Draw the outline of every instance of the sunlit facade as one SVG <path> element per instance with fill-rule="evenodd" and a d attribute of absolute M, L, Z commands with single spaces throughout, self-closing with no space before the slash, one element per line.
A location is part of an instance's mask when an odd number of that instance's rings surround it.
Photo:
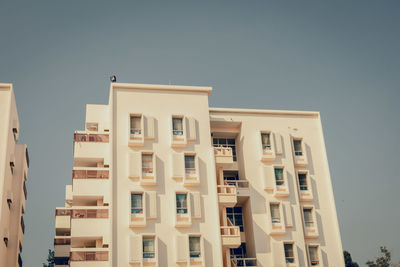
<path fill-rule="evenodd" d="M 319 112 L 210 108 L 208 102 L 212 87 L 111 83 L 109 105 L 87 105 L 85 130 L 74 132 L 74 164 L 72 172 L 72 185 L 67 185 L 65 207 L 56 208 L 56 227 L 55 248 L 56 266 L 114 266 L 274 266 L 344 266 L 342 247 Z"/>
<path fill-rule="evenodd" d="M 25 212 L 27 193 L 26 184 L 29 162 L 27 146 L 23 144 L 18 144 L 19 134 L 19 121 L 13 88 L 12 84 L 4 84 L 0 83 L 0 198 L 1 202 L 0 209 L 0 232 L 1 236 L 0 245 L 0 266 L 15 267 L 22 267 L 22 261 L 23 237 L 25 230 L 25 225 L 23 215 Z"/>

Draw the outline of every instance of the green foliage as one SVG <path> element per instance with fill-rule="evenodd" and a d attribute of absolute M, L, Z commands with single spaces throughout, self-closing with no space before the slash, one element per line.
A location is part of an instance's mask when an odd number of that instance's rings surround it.
<path fill-rule="evenodd" d="M 381 256 L 377 257 L 375 261 L 372 261 L 370 260 L 367 262 L 366 263 L 368 267 L 390 267 L 391 265 L 391 254 L 389 250 L 384 246 L 381 246 L 380 248 Z"/>
<path fill-rule="evenodd" d="M 345 265 L 345 267 L 359 267 L 359 265 L 355 262 L 353 262 L 351 256 L 349 252 L 345 251 L 343 251 L 344 255 Z"/>
<path fill-rule="evenodd" d="M 48 250 L 47 263 L 43 263 L 43 267 L 54 267 L 55 262 L 54 255 L 54 251 L 53 251 L 50 249 Z"/>

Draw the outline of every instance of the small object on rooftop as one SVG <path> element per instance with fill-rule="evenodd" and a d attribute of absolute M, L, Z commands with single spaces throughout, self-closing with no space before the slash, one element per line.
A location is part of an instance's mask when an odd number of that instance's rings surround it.
<path fill-rule="evenodd" d="M 113 83 L 115 83 L 117 80 L 115 75 L 114 75 L 110 77 L 110 81 Z"/>

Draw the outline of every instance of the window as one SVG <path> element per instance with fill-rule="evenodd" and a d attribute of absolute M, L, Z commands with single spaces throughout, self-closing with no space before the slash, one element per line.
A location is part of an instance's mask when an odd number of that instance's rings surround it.
<path fill-rule="evenodd" d="M 311 266 L 318 266 L 319 264 L 319 263 L 318 246 L 309 246 L 308 248 L 309 252 L 310 262 L 311 262 Z"/>
<path fill-rule="evenodd" d="M 262 143 L 262 147 L 264 152 L 266 151 L 270 151 L 271 149 L 271 140 L 270 138 L 271 134 L 269 133 L 262 133 L 261 136 Z"/>
<path fill-rule="evenodd" d="M 199 236 L 190 236 L 189 239 L 189 245 L 190 257 L 193 258 L 199 258 L 201 255 L 200 238 Z"/>
<path fill-rule="evenodd" d="M 141 135 L 142 131 L 141 126 L 141 115 L 131 115 L 130 118 L 130 134 L 133 135 Z"/>
<path fill-rule="evenodd" d="M 312 208 L 305 208 L 303 209 L 304 221 L 305 225 L 307 228 L 315 226 L 314 225 L 312 212 Z"/>
<path fill-rule="evenodd" d="M 286 263 L 294 263 L 295 261 L 294 257 L 293 244 L 291 243 L 284 243 L 284 250 Z"/>
<path fill-rule="evenodd" d="M 15 143 L 16 141 L 17 143 L 18 137 L 18 129 L 17 128 L 13 128 L 12 130 Z"/>
<path fill-rule="evenodd" d="M 177 193 L 176 196 L 176 200 L 177 214 L 186 214 L 188 213 L 187 198 L 187 194 L 185 193 Z"/>
<path fill-rule="evenodd" d="M 302 140 L 298 139 L 294 140 L 293 141 L 295 156 L 301 156 L 303 155 L 302 146 Z"/>
<path fill-rule="evenodd" d="M 283 168 L 274 168 L 275 178 L 277 187 L 278 186 L 280 186 L 284 185 L 283 170 Z"/>
<path fill-rule="evenodd" d="M 233 161 L 237 161 L 236 151 L 235 138 L 213 138 L 213 146 L 216 147 L 229 147 L 232 149 Z"/>
<path fill-rule="evenodd" d="M 186 176 L 194 175 L 196 174 L 195 161 L 195 156 L 193 155 L 185 155 L 185 170 Z"/>
<path fill-rule="evenodd" d="M 183 118 L 173 117 L 172 120 L 173 132 L 173 136 L 182 136 L 183 134 Z"/>
<path fill-rule="evenodd" d="M 143 194 L 139 193 L 132 193 L 131 196 L 131 214 L 143 214 Z"/>
<path fill-rule="evenodd" d="M 305 191 L 308 190 L 307 175 L 306 173 L 300 173 L 298 174 L 299 186 L 301 191 Z"/>
<path fill-rule="evenodd" d="M 235 207 L 231 208 L 226 208 L 227 217 L 234 226 L 239 226 L 241 232 L 244 232 L 243 218 L 242 211 L 242 207 Z"/>
<path fill-rule="evenodd" d="M 281 222 L 280 213 L 280 207 L 279 203 L 271 203 L 270 206 L 270 210 L 272 222 L 272 224 L 279 224 Z"/>
<path fill-rule="evenodd" d="M 12 174 L 14 174 L 14 169 L 15 165 L 13 161 L 10 161 L 10 169 Z"/>
<path fill-rule="evenodd" d="M 153 154 L 142 154 L 142 173 L 144 176 L 149 175 L 149 176 L 153 175 Z"/>
<path fill-rule="evenodd" d="M 223 173 L 224 181 L 229 185 L 236 186 L 237 183 L 235 181 L 239 180 L 238 171 L 223 171 Z"/>
<path fill-rule="evenodd" d="M 246 258 L 246 243 L 241 243 L 241 245 L 237 248 L 231 248 L 230 251 L 230 258 Z"/>
<path fill-rule="evenodd" d="M 143 258 L 155 258 L 155 237 L 153 236 L 144 236 L 143 239 Z"/>

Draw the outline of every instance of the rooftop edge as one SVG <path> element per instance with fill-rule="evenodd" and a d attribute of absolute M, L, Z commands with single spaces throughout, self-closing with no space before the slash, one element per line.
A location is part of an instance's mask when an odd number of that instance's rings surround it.
<path fill-rule="evenodd" d="M 316 111 L 301 111 L 281 110 L 274 110 L 254 109 L 248 109 L 228 108 L 215 108 L 210 107 L 209 109 L 210 113 L 231 113 L 252 114 L 260 114 L 281 115 L 287 115 L 302 116 L 319 117 L 320 113 Z"/>

